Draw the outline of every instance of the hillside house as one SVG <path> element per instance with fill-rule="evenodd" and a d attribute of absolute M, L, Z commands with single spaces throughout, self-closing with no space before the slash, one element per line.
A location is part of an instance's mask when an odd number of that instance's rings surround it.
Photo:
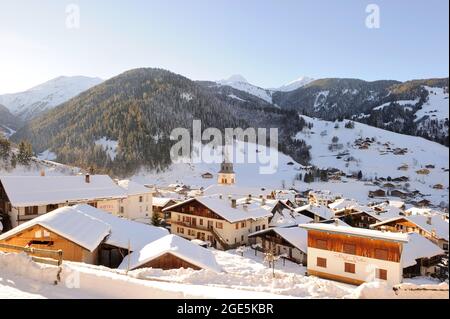
<path fill-rule="evenodd" d="M 171 233 L 175 234 L 190 240 L 197 239 L 210 242 L 213 247 L 225 250 L 235 248 L 241 245 L 249 244 L 248 235 L 251 233 L 268 228 L 269 219 L 273 214 L 269 211 L 263 208 L 259 204 L 249 204 L 245 203 L 238 205 L 236 199 L 231 199 L 220 196 L 210 196 L 193 198 L 164 209 L 163 212 L 170 212 L 171 216 Z"/>
<path fill-rule="evenodd" d="M 309 191 L 308 196 L 309 204 L 327 206 L 337 200 L 342 198 L 342 195 L 338 194 L 333 194 L 332 192 L 328 191 Z"/>
<path fill-rule="evenodd" d="M 442 249 L 448 252 L 449 228 L 449 224 L 447 220 L 441 216 L 434 216 L 413 215 L 409 216 L 400 216 L 385 220 L 375 224 L 371 225 L 371 229 L 384 230 L 394 232 L 408 233 L 415 232 L 432 241 Z"/>
<path fill-rule="evenodd" d="M 69 206 L 84 203 L 116 215 L 120 213 L 121 202 L 127 198 L 126 192 L 120 187 L 107 175 L 89 175 L 83 176 L 79 175 L 77 176 L 4 176 L 0 177 L 0 215 L 5 215 L 9 216 L 10 226 L 15 227 L 25 222 L 64 206 Z"/>
<path fill-rule="evenodd" d="M 333 211 L 327 207 L 323 205 L 319 205 L 309 204 L 298 208 L 294 209 L 294 212 L 305 216 L 310 218 L 315 221 L 313 222 L 318 222 L 327 220 L 331 219 L 335 217 L 335 215 Z"/>
<path fill-rule="evenodd" d="M 403 244 L 408 242 L 408 236 L 404 234 L 383 232 L 372 230 L 341 226 L 334 224 L 307 224 L 299 226 L 308 231 L 307 263 L 307 274 L 356 285 L 377 280 L 393 285 L 401 283 L 403 270 L 401 264 Z"/>

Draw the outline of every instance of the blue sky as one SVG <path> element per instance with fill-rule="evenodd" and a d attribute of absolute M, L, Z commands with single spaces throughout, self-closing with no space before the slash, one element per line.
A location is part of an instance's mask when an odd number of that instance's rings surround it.
<path fill-rule="evenodd" d="M 316 78 L 331 77 L 354 77 L 368 80 L 385 79 L 408 80 L 406 79 L 448 76 L 449 38 L 448 0 L 409 1 L 405 0 L 313 0 L 161 0 L 133 1 L 73 0 L 69 1 L 53 0 L 28 1 L 18 0 L 0 0 L 0 93 L 20 91 L 60 75 L 84 75 L 108 78 L 135 67 L 162 67 L 194 79 L 221 79 L 237 73 L 241 74 L 252 83 L 264 87 L 277 87 L 304 75 Z M 380 29 L 370 29 L 365 26 L 366 5 L 376 3 L 380 9 Z M 80 29 L 66 29 L 66 4 L 78 4 L 80 9 Z"/>

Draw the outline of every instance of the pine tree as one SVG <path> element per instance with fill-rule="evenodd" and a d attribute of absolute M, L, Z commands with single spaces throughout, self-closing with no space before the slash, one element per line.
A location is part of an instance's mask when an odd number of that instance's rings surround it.
<path fill-rule="evenodd" d="M 154 212 L 151 219 L 152 225 L 156 226 L 160 226 L 161 222 L 159 215 L 157 212 Z"/>
<path fill-rule="evenodd" d="M 19 144 L 19 152 L 17 158 L 17 162 L 22 165 L 24 165 L 26 166 L 30 164 L 31 159 L 33 155 L 32 147 L 30 143 L 27 141 L 21 141 Z"/>

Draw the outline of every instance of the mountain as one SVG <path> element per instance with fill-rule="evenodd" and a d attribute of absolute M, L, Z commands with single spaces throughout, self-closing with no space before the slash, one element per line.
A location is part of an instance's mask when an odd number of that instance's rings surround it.
<path fill-rule="evenodd" d="M 316 80 L 290 92 L 273 92 L 273 102 L 284 109 L 292 109 L 306 115 L 332 121 L 345 118 L 350 119 L 395 132 L 411 135 L 421 136 L 448 146 L 448 78 L 417 80 L 402 82 L 389 80 L 369 82 L 357 79 L 344 79 L 331 78 Z"/>
<path fill-rule="evenodd" d="M 279 109 L 244 92 L 233 91 L 242 97 L 237 99 L 220 93 L 216 90 L 217 86 L 214 82 L 200 83 L 162 69 L 134 69 L 126 72 L 102 83 L 84 92 L 55 108 L 32 120 L 11 137 L 12 141 L 30 140 L 36 153 L 53 152 L 58 162 L 85 168 L 92 167 L 100 171 L 122 176 L 130 174 L 143 168 L 163 170 L 171 166 L 170 149 L 175 142 L 169 139 L 174 128 L 186 128 L 191 131 L 193 119 L 202 120 L 202 128 L 214 127 L 222 131 L 226 128 L 271 127 L 279 127 L 279 141 L 281 150 L 291 155 L 297 162 L 308 162 L 308 148 L 302 141 L 292 138 L 306 124 L 297 116 L 295 111 Z M 252 102 L 240 101 L 239 99 L 253 100 Z M 225 86 L 225 91 L 234 89 Z"/>
<path fill-rule="evenodd" d="M 34 87 L 24 92 L 10 94 L 0 95 L 0 103 L 7 107 L 11 113 L 24 120 L 32 119 L 41 113 L 54 107 L 66 101 L 84 91 L 102 82 L 102 79 L 82 76 L 61 76 Z"/>
<path fill-rule="evenodd" d="M 314 81 L 314 79 L 312 78 L 303 76 L 282 86 L 277 89 L 273 90 L 275 91 L 284 92 L 288 92 L 296 90 L 299 88 L 304 86 Z"/>
<path fill-rule="evenodd" d="M 3 134 L 8 137 L 15 133 L 15 132 L 21 125 L 21 120 L 9 112 L 9 111 L 5 106 L 1 105 L 0 106 L 0 134 Z"/>
<path fill-rule="evenodd" d="M 261 88 L 257 86 L 250 84 L 243 76 L 239 75 L 234 75 L 229 78 L 224 80 L 217 81 L 217 84 L 223 86 L 229 86 L 234 88 L 238 90 L 246 92 L 262 99 L 269 103 L 272 103 L 272 93 L 270 90 Z"/>

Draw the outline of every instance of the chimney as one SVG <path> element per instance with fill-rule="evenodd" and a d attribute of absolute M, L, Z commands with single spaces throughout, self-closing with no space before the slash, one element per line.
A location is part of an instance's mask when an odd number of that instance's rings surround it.
<path fill-rule="evenodd" d="M 236 208 L 237 207 L 237 203 L 236 199 L 231 199 L 231 206 L 232 208 Z"/>
<path fill-rule="evenodd" d="M 40 176 L 43 177 L 45 177 L 45 171 L 43 168 L 40 172 Z"/>
<path fill-rule="evenodd" d="M 432 225 L 432 218 L 433 217 L 429 216 L 427 218 L 427 223 L 428 225 Z"/>
<path fill-rule="evenodd" d="M 335 226 L 339 226 L 339 223 L 337 217 L 334 221 Z"/>
<path fill-rule="evenodd" d="M 219 199 L 223 199 L 223 195 L 221 193 L 219 196 Z"/>
<path fill-rule="evenodd" d="M 261 204 L 262 206 L 266 205 L 266 199 L 265 198 L 261 198 Z"/>
<path fill-rule="evenodd" d="M 86 174 L 85 177 L 85 183 L 90 183 L 90 174 Z"/>

